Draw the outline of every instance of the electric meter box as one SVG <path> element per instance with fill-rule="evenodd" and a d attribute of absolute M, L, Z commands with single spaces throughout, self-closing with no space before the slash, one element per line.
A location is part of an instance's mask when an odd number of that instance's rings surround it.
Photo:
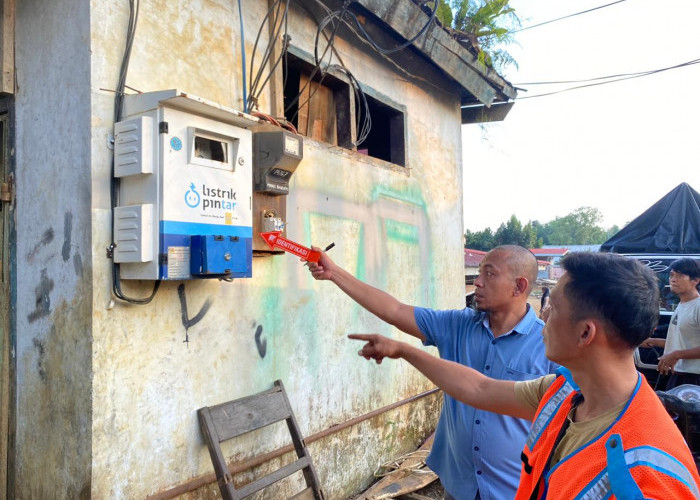
<path fill-rule="evenodd" d="M 204 278 L 237 278 L 252 277 L 252 134 L 249 128 L 259 124 L 259 120 L 251 116 L 176 90 L 124 96 L 124 119 L 115 124 L 114 175 L 119 178 L 119 197 L 114 216 L 114 262 L 120 264 L 121 279 L 182 280 Z"/>

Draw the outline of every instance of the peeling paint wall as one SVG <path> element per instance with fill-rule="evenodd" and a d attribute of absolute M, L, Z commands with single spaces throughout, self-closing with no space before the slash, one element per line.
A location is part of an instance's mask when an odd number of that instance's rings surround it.
<path fill-rule="evenodd" d="M 153 302 L 145 307 L 111 302 L 111 265 L 104 252 L 111 241 L 110 172 L 113 101 L 129 15 L 128 2 L 74 1 L 41 2 L 34 0 L 18 4 L 18 215 L 18 268 L 25 267 L 18 281 L 18 387 L 20 420 L 17 440 L 19 497 L 40 498 L 50 490 L 71 498 L 143 498 L 213 472 L 198 426 L 196 409 L 268 389 L 276 378 L 283 380 L 303 434 L 310 435 L 433 387 L 405 362 L 369 363 L 356 356 L 359 345 L 345 339 L 348 332 L 376 332 L 400 338 L 404 335 L 364 311 L 330 283 L 315 281 L 296 258 L 286 255 L 254 258 L 252 280 L 164 282 Z M 428 83 L 358 46 L 339 40 L 336 45 L 348 67 L 362 83 L 406 109 L 407 169 L 320 142 L 305 139 L 304 158 L 292 179 L 287 204 L 288 237 L 305 245 L 335 243 L 331 258 L 362 279 L 411 304 L 443 308 L 463 307 L 461 159 L 459 97 L 446 82 Z M 152 0 L 141 4 L 127 85 L 142 92 L 176 88 L 235 109 L 243 109 L 238 3 L 227 0 Z M 441 400 L 431 395 L 309 445 L 327 498 L 344 498 L 368 485 L 377 464 L 415 448 L 436 424 Z M 245 436 L 227 448 L 227 456 L 242 460 L 287 444 L 286 428 Z M 301 10 L 293 10 L 289 26 L 294 46 L 312 54 L 315 26 Z M 258 26 L 268 8 L 267 2 L 243 1 L 247 55 L 252 51 Z M 151 292 L 152 282 L 123 282 L 125 293 L 142 298 Z M 215 483 L 181 497 L 216 498 Z M 269 110 L 270 95 L 262 94 L 262 111 Z M 50 432 L 58 421 L 61 433 Z"/>
<path fill-rule="evenodd" d="M 16 46 L 17 84 L 16 103 L 17 239 L 16 368 L 15 494 L 17 498 L 57 498 L 89 498 L 91 490 L 91 432 L 92 426 L 91 395 L 91 320 L 92 298 L 91 243 L 90 73 L 89 2 L 60 0 L 49 2 L 29 0 L 16 3 Z"/>

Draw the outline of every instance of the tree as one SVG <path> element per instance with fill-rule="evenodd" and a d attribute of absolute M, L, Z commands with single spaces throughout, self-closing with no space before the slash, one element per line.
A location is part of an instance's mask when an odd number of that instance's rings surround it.
<path fill-rule="evenodd" d="M 545 244 L 558 245 L 577 245 L 598 244 L 602 243 L 607 239 L 605 230 L 598 225 L 603 219 L 601 212 L 597 208 L 583 206 L 563 217 L 557 217 L 545 225 L 542 233 Z"/>
<path fill-rule="evenodd" d="M 602 213 L 596 208 L 583 206 L 578 208 L 564 217 L 557 217 L 553 220 L 544 224 L 536 220 L 523 225 L 514 214 L 506 223 L 502 223 L 495 232 L 488 228 L 477 232 L 465 231 L 465 247 L 474 249 L 487 251 L 499 245 L 510 244 L 518 245 L 528 248 L 540 248 L 543 244 L 554 245 L 586 245 L 601 244 L 620 230 L 616 225 L 606 230 L 599 225 L 603 218 Z"/>
<path fill-rule="evenodd" d="M 518 65 L 511 55 L 501 47 L 515 42 L 511 31 L 521 25 L 514 8 L 509 6 L 509 0 L 441 0 L 436 14 L 444 26 L 452 27 L 456 39 L 463 41 L 468 40 L 478 53 L 478 59 L 484 66 L 496 69 L 501 73 L 509 64 Z"/>
<path fill-rule="evenodd" d="M 471 232 L 470 230 L 466 230 L 465 235 L 465 248 L 477 250 L 487 251 L 494 247 L 494 235 L 490 228 L 485 228 L 483 231 Z"/>
<path fill-rule="evenodd" d="M 523 226 L 516 216 L 512 215 L 508 222 L 501 224 L 494 234 L 490 228 L 486 228 L 482 231 L 472 232 L 467 230 L 465 234 L 465 248 L 487 251 L 499 245 L 512 244 L 530 248 L 541 246 L 542 242 L 537 236 L 534 226 L 529 222 Z"/>
<path fill-rule="evenodd" d="M 524 227 L 514 214 L 512 215 L 508 222 L 500 225 L 494 236 L 494 246 L 509 244 L 522 246 L 527 248 L 531 248 L 537 245 L 537 235 L 530 221 Z"/>

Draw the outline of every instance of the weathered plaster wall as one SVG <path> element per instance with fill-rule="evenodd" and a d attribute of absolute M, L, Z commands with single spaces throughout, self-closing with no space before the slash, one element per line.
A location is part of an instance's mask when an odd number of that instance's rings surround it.
<path fill-rule="evenodd" d="M 15 498 L 89 498 L 91 489 L 91 359 L 91 312 L 92 308 L 90 154 L 90 76 L 89 1 L 59 0 L 50 2 L 29 0 L 16 3 L 16 39 L 17 91 L 16 95 L 17 245 L 17 344 L 16 457 Z"/>
<path fill-rule="evenodd" d="M 344 338 L 349 332 L 379 332 L 398 337 L 402 335 L 362 310 L 330 284 L 316 282 L 298 260 L 288 255 L 253 259 L 253 278 L 234 282 L 202 281 L 163 284 L 154 301 L 146 307 L 110 303 L 110 268 L 103 249 L 110 243 L 109 159 L 106 137 L 111 131 L 113 94 L 99 89 L 115 87 L 128 15 L 128 3 L 91 1 L 92 95 L 92 245 L 93 287 L 92 498 L 136 498 L 167 489 L 213 470 L 197 424 L 196 409 L 267 389 L 277 377 L 284 381 L 303 433 L 308 435 L 430 388 L 431 384 L 404 362 L 387 362 L 378 367 L 357 357 L 358 345 Z M 406 302 L 435 307 L 463 307 L 460 141 L 458 97 L 428 85 L 417 86 L 394 68 L 380 68 L 364 47 L 354 48 L 339 41 L 344 60 L 360 81 L 406 108 L 409 171 L 400 172 L 377 160 L 309 140 L 305 141 L 305 158 L 293 176 L 288 204 L 288 237 L 304 244 L 336 244 L 330 255 L 340 264 L 372 284 L 384 288 Z M 127 84 L 144 92 L 175 87 L 233 108 L 242 108 L 238 4 L 226 0 L 177 1 L 155 0 L 142 3 Z M 344 498 L 367 484 L 377 463 L 412 449 L 434 427 L 439 409 L 435 398 L 427 398 L 310 445 L 312 454 L 328 498 Z M 243 438 L 227 452 L 242 459 L 287 444 L 284 428 L 269 439 Z M 247 55 L 252 51 L 258 24 L 268 9 L 266 2 L 244 1 Z M 312 25 L 297 19 L 289 24 L 293 42 L 312 54 Z M 125 290 L 135 297 L 149 294 L 152 283 L 124 283 Z M 215 485 L 185 496 L 190 498 L 210 497 Z M 201 312 L 205 313 L 195 325 L 188 321 Z"/>

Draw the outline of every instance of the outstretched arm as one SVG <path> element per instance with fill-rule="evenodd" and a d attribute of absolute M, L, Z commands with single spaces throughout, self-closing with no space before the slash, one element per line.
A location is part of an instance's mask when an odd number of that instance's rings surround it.
<path fill-rule="evenodd" d="M 343 269 L 338 266 L 328 257 L 326 253 L 322 252 L 318 263 L 309 262 L 309 268 L 314 278 L 318 280 L 329 280 L 336 284 L 341 290 L 363 307 L 384 321 L 417 338 L 424 342 L 425 337 L 418 327 L 414 314 L 414 307 L 403 303 L 387 293 L 371 286 L 359 280 Z M 312 247 L 313 250 L 321 251 L 316 247 Z"/>
<path fill-rule="evenodd" d="M 358 354 L 368 359 L 373 359 L 380 364 L 384 358 L 403 358 L 449 395 L 473 407 L 493 412 L 530 420 L 534 418 L 535 410 L 519 401 L 515 392 L 515 382 L 489 378 L 475 370 L 455 362 L 440 359 L 427 352 L 405 343 L 393 340 L 377 334 L 350 334 L 348 338 L 367 341 Z"/>

